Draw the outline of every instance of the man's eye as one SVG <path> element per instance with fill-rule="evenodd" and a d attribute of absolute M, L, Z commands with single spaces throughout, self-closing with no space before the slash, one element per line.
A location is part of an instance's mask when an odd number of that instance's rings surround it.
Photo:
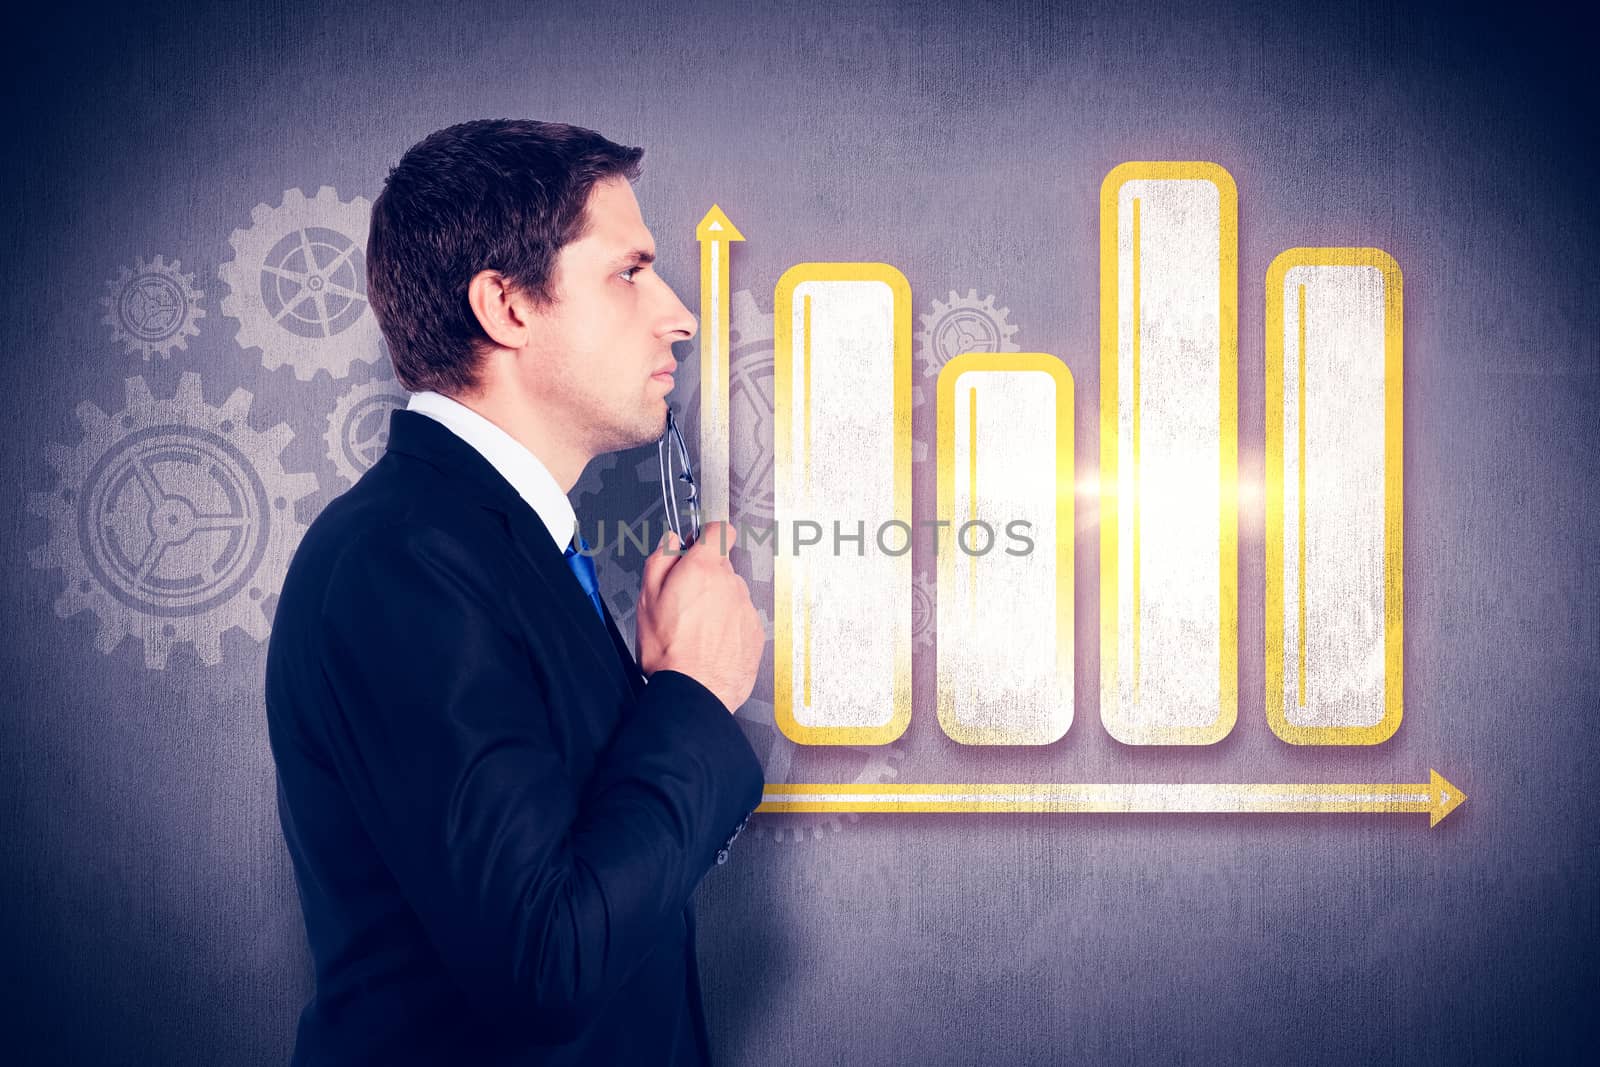
<path fill-rule="evenodd" d="M 630 273 L 644 269 L 642 264 L 638 264 L 625 269 L 622 274 L 626 275 Z M 626 280 L 633 281 L 631 277 Z"/>

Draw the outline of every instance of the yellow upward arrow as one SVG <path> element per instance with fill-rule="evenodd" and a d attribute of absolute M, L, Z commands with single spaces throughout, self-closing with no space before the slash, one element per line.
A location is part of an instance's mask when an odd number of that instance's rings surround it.
<path fill-rule="evenodd" d="M 700 432 L 697 479 L 699 505 L 703 521 L 731 519 L 729 504 L 729 293 L 729 244 L 746 239 L 715 203 L 697 225 L 696 236 L 701 246 L 700 396 Z"/>
<path fill-rule="evenodd" d="M 1078 784 L 767 784 L 758 812 L 991 812 L 1162 813 L 1323 812 L 1429 813 L 1431 828 L 1463 802 L 1466 794 L 1431 769 L 1429 782 L 1409 784 L 1098 783 Z"/>

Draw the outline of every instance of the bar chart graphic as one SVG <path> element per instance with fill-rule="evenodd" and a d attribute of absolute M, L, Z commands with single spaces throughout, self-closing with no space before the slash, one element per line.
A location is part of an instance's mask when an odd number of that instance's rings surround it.
<path fill-rule="evenodd" d="M 1124 162 L 1104 177 L 1100 198 L 1099 398 L 1083 396 L 1065 359 L 1051 352 L 961 352 L 939 370 L 935 395 L 935 696 L 928 708 L 912 707 L 913 609 L 928 598 L 912 573 L 913 505 L 911 286 L 895 266 L 876 262 L 802 262 L 782 274 L 773 301 L 773 724 L 791 744 L 813 748 L 890 746 L 926 713 L 951 751 L 1043 750 L 1069 740 L 1074 730 L 1099 729 L 1124 748 L 1217 745 L 1239 722 L 1239 204 L 1234 178 L 1215 162 Z M 1290 247 L 1273 261 L 1263 282 L 1264 360 L 1265 715 L 1273 737 L 1286 746 L 1376 746 L 1394 736 L 1403 714 L 1402 272 L 1382 249 Z M 1462 802 L 1465 793 L 1430 769 L 1425 780 L 1353 783 L 1259 782 L 768 782 L 760 812 L 1312 812 L 1427 813 L 1432 826 Z M 1080 404 L 1098 419 L 1098 621 L 1076 604 L 1074 583 L 1079 474 L 1073 445 Z M 1077 630 L 1099 625 L 1098 723 L 1075 707 Z M 726 390 L 727 324 L 707 320 L 711 368 L 702 390 Z M 728 262 L 721 244 L 702 308 L 726 316 Z M 702 435 L 727 434 L 727 396 L 702 396 Z M 726 470 L 727 444 L 702 440 L 702 449 Z M 721 213 L 703 241 L 734 231 Z"/>

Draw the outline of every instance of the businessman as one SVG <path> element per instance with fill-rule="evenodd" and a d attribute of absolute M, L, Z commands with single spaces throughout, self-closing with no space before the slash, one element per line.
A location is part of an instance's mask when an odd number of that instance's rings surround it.
<path fill-rule="evenodd" d="M 669 538 L 647 558 L 637 607 L 636 662 L 594 586 L 595 559 L 585 554 L 567 494 L 593 456 L 652 442 L 663 433 L 677 342 L 693 337 L 697 321 L 651 266 L 656 250 L 632 191 L 643 150 L 620 146 L 585 128 L 527 121 L 480 121 L 434 133 L 403 154 L 374 205 L 367 251 L 368 294 L 410 405 L 392 413 L 386 454 L 311 524 L 286 575 L 268 651 L 265 694 L 281 824 L 293 863 L 316 976 L 316 991 L 299 1018 L 294 1064 L 706 1064 L 710 1059 L 697 970 L 691 892 L 728 850 L 761 798 L 763 770 L 733 716 L 752 690 L 765 635 L 744 581 L 731 569 L 718 523 L 688 550 Z"/>

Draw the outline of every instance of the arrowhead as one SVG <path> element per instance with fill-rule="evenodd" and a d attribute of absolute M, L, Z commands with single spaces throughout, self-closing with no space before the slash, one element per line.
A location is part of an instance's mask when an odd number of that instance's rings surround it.
<path fill-rule="evenodd" d="M 708 240 L 737 241 L 745 241 L 744 237 L 718 205 L 714 204 L 697 225 L 696 236 L 697 240 L 703 242 Z"/>
<path fill-rule="evenodd" d="M 1430 828 L 1436 825 L 1462 803 L 1466 798 L 1463 792 L 1445 779 L 1435 770 L 1430 769 L 1429 793 L 1430 797 Z"/>

